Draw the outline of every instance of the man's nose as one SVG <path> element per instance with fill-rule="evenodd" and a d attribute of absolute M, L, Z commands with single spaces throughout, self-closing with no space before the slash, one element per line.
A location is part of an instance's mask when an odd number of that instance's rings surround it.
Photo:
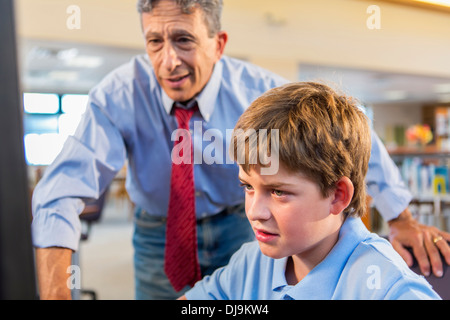
<path fill-rule="evenodd" d="M 175 70 L 180 64 L 181 66 L 181 61 L 177 52 L 175 48 L 169 42 L 165 47 L 164 49 L 163 64 L 166 69 L 171 72 Z"/>

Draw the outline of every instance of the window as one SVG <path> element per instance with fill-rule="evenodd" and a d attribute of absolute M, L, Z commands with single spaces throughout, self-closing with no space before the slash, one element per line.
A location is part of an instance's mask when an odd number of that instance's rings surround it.
<path fill-rule="evenodd" d="M 88 95 L 80 94 L 66 94 L 62 96 L 61 101 L 61 108 L 63 113 L 72 114 L 80 114 L 80 115 L 84 113 L 86 109 L 88 100 Z"/>
<path fill-rule="evenodd" d="M 24 105 L 24 125 L 25 133 L 24 140 L 26 160 L 28 165 L 48 165 L 52 163 L 61 150 L 68 136 L 73 135 L 87 106 L 88 95 L 82 94 L 66 94 L 62 95 L 42 93 L 24 93 L 23 99 Z"/>
<path fill-rule="evenodd" d="M 55 114 L 59 112 L 59 96 L 56 94 L 32 93 L 24 93 L 23 98 L 24 106 L 24 110 L 26 113 L 39 114 Z"/>

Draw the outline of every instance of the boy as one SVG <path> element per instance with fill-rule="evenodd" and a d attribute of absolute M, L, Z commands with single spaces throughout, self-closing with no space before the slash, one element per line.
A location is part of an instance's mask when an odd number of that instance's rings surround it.
<path fill-rule="evenodd" d="M 192 299 L 441 299 L 425 280 L 411 271 L 389 243 L 366 229 L 360 219 L 365 211 L 365 179 L 370 155 L 370 134 L 368 122 L 364 114 L 351 99 L 338 94 L 328 87 L 317 83 L 294 83 L 273 89 L 256 100 L 240 118 L 234 130 L 230 152 L 239 165 L 239 177 L 245 191 L 245 209 L 257 241 L 244 244 L 227 265 L 197 283 L 183 298 Z M 267 174 L 269 167 L 278 169 Z"/>

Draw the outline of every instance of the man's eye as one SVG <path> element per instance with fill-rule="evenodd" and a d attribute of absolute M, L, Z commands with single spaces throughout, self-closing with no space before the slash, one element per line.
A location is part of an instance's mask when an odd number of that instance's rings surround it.
<path fill-rule="evenodd" d="M 178 47 L 179 48 L 183 50 L 190 50 L 194 48 L 195 42 L 193 38 L 192 37 L 184 36 L 180 36 L 175 39 L 175 42 Z"/>
<path fill-rule="evenodd" d="M 151 47 L 156 47 L 161 45 L 162 41 L 163 40 L 157 39 L 148 39 L 148 45 L 153 46 Z"/>

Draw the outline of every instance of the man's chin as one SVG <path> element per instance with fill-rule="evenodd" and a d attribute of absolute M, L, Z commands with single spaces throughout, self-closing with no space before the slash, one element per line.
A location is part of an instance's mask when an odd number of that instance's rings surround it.
<path fill-rule="evenodd" d="M 195 98 L 195 94 L 188 92 L 187 91 L 180 88 L 181 89 L 164 88 L 163 86 L 163 89 L 169 98 L 170 98 L 175 101 L 183 103 L 184 102 L 190 101 L 194 96 Z"/>

